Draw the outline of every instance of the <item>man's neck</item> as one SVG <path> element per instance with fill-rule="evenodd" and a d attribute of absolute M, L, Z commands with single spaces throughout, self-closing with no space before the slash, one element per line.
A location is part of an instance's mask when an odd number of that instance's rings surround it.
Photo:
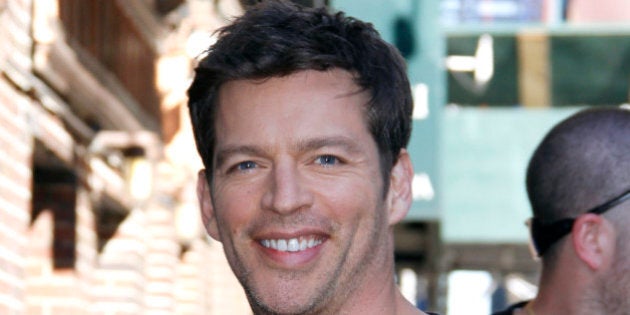
<path fill-rule="evenodd" d="M 549 281 L 541 282 L 539 287 L 539 291 L 535 299 L 531 301 L 529 306 L 530 312 L 526 315 L 544 315 L 567 314 L 578 315 L 595 314 L 602 310 L 597 306 L 592 304 L 598 298 L 588 298 L 592 293 L 585 277 L 574 275 L 575 276 L 562 278 L 557 277 Z"/>
<path fill-rule="evenodd" d="M 369 278 L 365 277 L 363 282 L 357 286 L 357 290 L 337 313 L 344 314 L 378 315 L 382 314 L 401 315 L 416 315 L 425 314 L 417 308 L 404 297 L 396 285 L 394 280 L 393 271 L 391 274 L 382 272 L 380 276 L 375 275 Z"/>
<path fill-rule="evenodd" d="M 415 315 L 420 314 L 425 315 L 427 314 L 423 312 L 410 303 L 398 290 L 396 299 L 397 303 L 396 308 L 396 314 L 401 315 Z"/>

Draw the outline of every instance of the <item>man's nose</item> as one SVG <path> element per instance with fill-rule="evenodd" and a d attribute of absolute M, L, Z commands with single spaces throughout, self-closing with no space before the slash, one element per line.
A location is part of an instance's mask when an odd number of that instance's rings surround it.
<path fill-rule="evenodd" d="M 282 214 L 288 214 L 307 207 L 311 205 L 312 201 L 312 194 L 310 193 L 303 176 L 300 171 L 296 162 L 289 159 L 284 159 L 274 164 L 270 177 L 269 185 L 263 197 L 262 202 L 263 208 L 269 210 Z"/>

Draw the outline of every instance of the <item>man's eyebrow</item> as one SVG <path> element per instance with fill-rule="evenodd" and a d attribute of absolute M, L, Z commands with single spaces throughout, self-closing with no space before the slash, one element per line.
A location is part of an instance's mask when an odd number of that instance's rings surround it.
<path fill-rule="evenodd" d="M 228 146 L 224 148 L 217 149 L 216 157 L 215 168 L 220 168 L 226 161 L 230 156 L 241 154 L 242 155 L 258 155 L 258 156 L 266 154 L 264 149 L 260 147 L 252 145 L 240 145 L 238 146 Z"/>
<path fill-rule="evenodd" d="M 351 153 L 358 153 L 362 152 L 359 145 L 351 139 L 347 137 L 341 136 L 335 136 L 333 137 L 325 137 L 309 139 L 302 141 L 298 142 L 295 149 L 299 152 L 305 152 L 312 151 L 326 147 L 340 147 L 345 150 Z"/>

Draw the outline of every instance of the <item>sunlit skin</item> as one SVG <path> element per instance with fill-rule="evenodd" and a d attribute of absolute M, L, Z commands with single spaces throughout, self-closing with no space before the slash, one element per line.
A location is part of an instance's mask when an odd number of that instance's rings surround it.
<path fill-rule="evenodd" d="M 389 190 L 385 193 L 376 143 L 369 132 L 364 113 L 364 106 L 370 97 L 353 82 L 351 74 L 340 69 L 321 72 L 308 70 L 287 76 L 255 81 L 241 80 L 228 82 L 220 88 L 216 125 L 217 135 L 211 184 L 207 184 L 204 171 L 200 172 L 198 190 L 204 222 L 210 235 L 222 243 L 230 265 L 245 289 L 255 313 L 310 314 L 420 314 L 400 294 L 394 285 L 392 225 L 401 220 L 408 210 L 411 202 L 410 184 L 413 172 L 407 153 L 403 150 L 391 172 Z"/>

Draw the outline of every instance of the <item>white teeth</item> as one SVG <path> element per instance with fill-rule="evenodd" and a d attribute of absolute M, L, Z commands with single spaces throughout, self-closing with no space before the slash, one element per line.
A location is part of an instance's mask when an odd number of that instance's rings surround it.
<path fill-rule="evenodd" d="M 307 245 L 308 245 L 308 241 L 305 239 L 301 239 L 299 246 L 299 250 L 304 250 L 308 248 Z"/>
<path fill-rule="evenodd" d="M 300 249 L 299 246 L 299 242 L 297 239 L 293 238 L 294 239 L 290 239 L 288 243 L 288 251 L 294 252 L 292 251 L 297 251 Z"/>
<path fill-rule="evenodd" d="M 277 241 L 277 249 L 281 251 L 287 251 L 288 246 L 287 245 L 287 241 L 283 239 L 281 239 Z"/>
<path fill-rule="evenodd" d="M 317 239 L 313 237 L 306 238 L 302 236 L 301 238 L 281 239 L 265 239 L 260 241 L 261 245 L 267 248 L 271 248 L 279 251 L 290 252 L 296 252 L 305 250 L 316 246 L 322 243 L 322 239 Z"/>

